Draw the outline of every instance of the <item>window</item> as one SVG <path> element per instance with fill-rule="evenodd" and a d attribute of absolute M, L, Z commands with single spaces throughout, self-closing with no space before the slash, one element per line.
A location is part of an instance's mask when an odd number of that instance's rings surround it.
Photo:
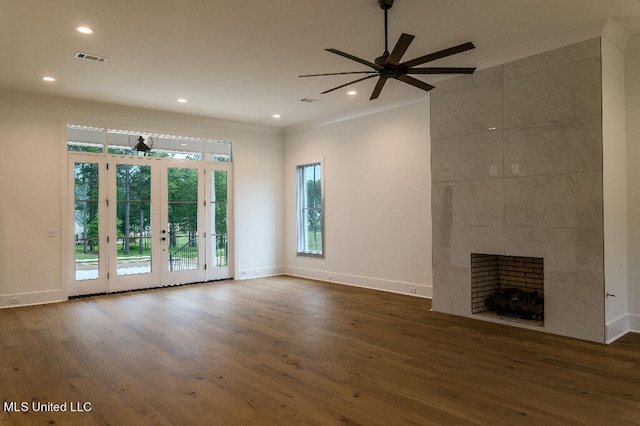
<path fill-rule="evenodd" d="M 313 164 L 302 165 L 297 167 L 297 227 L 298 255 L 323 256 L 323 203 L 321 177 L 321 163 L 315 163 Z"/>
<path fill-rule="evenodd" d="M 78 125 L 67 125 L 67 151 L 75 152 L 105 153 L 119 155 L 139 155 L 134 148 L 140 136 L 151 149 L 146 155 L 157 157 L 199 161 L 203 160 L 217 162 L 232 162 L 233 146 L 231 142 L 215 140 L 139 132 L 111 129 L 98 128 Z"/>

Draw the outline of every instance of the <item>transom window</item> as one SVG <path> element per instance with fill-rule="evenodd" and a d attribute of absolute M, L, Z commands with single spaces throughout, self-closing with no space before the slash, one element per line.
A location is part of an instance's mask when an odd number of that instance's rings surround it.
<path fill-rule="evenodd" d="M 108 129 L 75 125 L 67 125 L 67 150 L 77 152 L 105 153 L 123 155 L 140 155 L 189 160 L 202 160 L 218 162 L 232 162 L 232 143 L 223 141 L 158 134 L 144 133 L 124 130 Z M 149 150 L 141 150 L 139 146 L 145 146 Z M 146 145 L 139 145 L 140 141 Z"/>
<path fill-rule="evenodd" d="M 298 255 L 323 256 L 323 205 L 322 182 L 322 167 L 320 162 L 311 164 L 301 165 L 297 167 L 297 236 Z"/>

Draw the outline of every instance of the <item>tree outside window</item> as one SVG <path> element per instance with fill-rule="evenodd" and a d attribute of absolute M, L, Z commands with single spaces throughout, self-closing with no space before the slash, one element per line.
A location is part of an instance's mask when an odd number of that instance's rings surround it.
<path fill-rule="evenodd" d="M 323 249 L 323 211 L 322 178 L 321 163 L 315 163 L 311 164 L 303 165 L 297 167 L 297 180 L 298 230 L 297 234 L 298 242 L 298 254 L 303 255 L 309 255 L 322 256 L 324 252 Z"/>

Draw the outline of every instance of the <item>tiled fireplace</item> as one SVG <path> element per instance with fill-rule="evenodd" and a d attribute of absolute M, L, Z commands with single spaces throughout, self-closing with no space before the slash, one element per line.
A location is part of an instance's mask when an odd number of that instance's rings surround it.
<path fill-rule="evenodd" d="M 510 319 L 535 321 L 537 325 L 544 325 L 544 263 L 543 258 L 471 253 L 471 292 L 472 314 L 497 314 Z"/>
<path fill-rule="evenodd" d="M 603 175 L 602 83 L 600 38 L 583 42 L 441 82 L 431 92 L 431 151 L 433 271 L 433 310 L 588 340 L 602 341 L 605 333 Z M 496 262 L 518 256 L 524 268 L 539 261 L 544 268 L 544 273 L 521 271 L 533 282 L 520 283 L 509 277 L 509 286 L 538 292 L 536 297 L 543 299 L 543 316 L 537 321 L 517 320 L 485 312 L 488 296 L 472 294 L 472 254 L 495 256 Z M 495 273 L 491 284 L 482 291 L 505 292 Z"/>

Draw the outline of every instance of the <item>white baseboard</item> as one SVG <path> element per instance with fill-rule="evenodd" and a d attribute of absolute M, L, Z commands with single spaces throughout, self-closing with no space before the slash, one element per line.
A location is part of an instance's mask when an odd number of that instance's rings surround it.
<path fill-rule="evenodd" d="M 412 283 L 397 281 L 387 280 L 376 278 L 345 274 L 295 267 L 284 267 L 284 274 L 298 277 L 330 282 L 335 283 L 378 290 L 426 298 L 432 298 L 432 286 L 424 283 Z"/>
<path fill-rule="evenodd" d="M 64 301 L 68 299 L 62 290 L 51 290 L 49 291 L 24 293 L 4 295 L 0 295 L 0 308 L 7 308 L 23 306 L 43 304 Z"/>
<path fill-rule="evenodd" d="M 629 331 L 631 332 L 640 333 L 640 315 L 633 315 L 629 314 L 628 317 Z"/>
<path fill-rule="evenodd" d="M 630 331 L 629 326 L 629 316 L 625 315 L 617 319 L 606 324 L 605 329 L 605 343 L 609 344 L 628 333 Z"/>
<path fill-rule="evenodd" d="M 605 342 L 608 344 L 613 342 L 619 338 L 630 332 L 636 333 L 640 333 L 640 315 L 629 314 L 622 317 L 606 325 L 606 338 Z"/>
<path fill-rule="evenodd" d="M 237 280 L 243 280 L 247 279 L 274 276 L 283 275 L 285 274 L 284 270 L 285 268 L 281 266 L 272 266 L 268 267 L 247 269 L 241 269 L 236 272 L 234 279 Z"/>

